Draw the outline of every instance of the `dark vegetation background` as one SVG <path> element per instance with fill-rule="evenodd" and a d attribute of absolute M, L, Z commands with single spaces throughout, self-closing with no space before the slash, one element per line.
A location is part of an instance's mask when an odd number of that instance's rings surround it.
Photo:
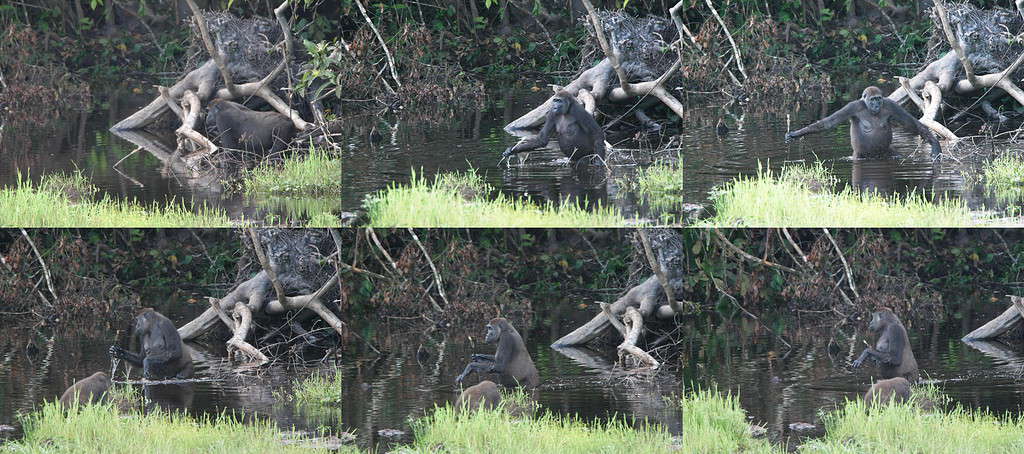
<path fill-rule="evenodd" d="M 849 264 L 861 296 L 853 306 L 843 302 L 835 288 L 843 269 L 831 243 L 823 239 L 822 229 L 788 230 L 809 258 L 809 272 L 785 272 L 736 255 L 709 229 L 681 230 L 685 254 L 685 296 L 694 313 L 719 313 L 725 317 L 740 316 L 745 309 L 756 315 L 784 312 L 806 320 L 854 319 L 883 304 L 904 316 L 928 319 L 955 316 L 964 296 L 1006 308 L 1005 294 L 1019 291 L 1024 260 L 1024 230 L 975 229 L 843 230 L 831 232 Z M 633 229 L 575 230 L 473 229 L 416 230 L 444 283 L 448 302 L 439 314 L 426 296 L 435 293 L 430 265 L 406 229 L 374 231 L 397 265 L 398 273 L 391 273 L 391 267 L 361 229 L 343 229 L 343 261 L 371 274 L 344 271 L 337 310 L 345 321 L 364 316 L 408 320 L 429 316 L 434 323 L 484 320 L 499 314 L 528 320 L 534 311 L 595 313 L 595 301 L 610 302 L 651 274 Z M 240 231 L 228 229 L 188 230 L 113 229 L 107 230 L 0 230 L 0 320 L 56 323 L 84 312 L 127 320 L 138 307 L 193 303 L 207 308 L 205 296 L 222 297 L 234 283 L 250 278 L 260 267 L 244 245 Z M 776 228 L 719 230 L 735 246 L 756 257 L 793 267 L 795 262 Z M 48 270 L 58 298 L 51 297 L 44 279 Z M 536 317 L 532 322 L 544 325 L 546 317 Z M 47 267 L 43 268 L 30 239 Z"/>
<path fill-rule="evenodd" d="M 368 14 L 386 39 L 406 88 L 402 98 L 434 102 L 479 96 L 479 81 L 497 77 L 521 79 L 543 76 L 562 83 L 602 58 L 575 19 L 585 10 L 577 0 L 426 0 L 413 2 L 364 0 Z M 184 0 L 12 0 L 0 2 L 0 68 L 5 82 L 0 84 L 0 101 L 8 111 L 59 101 L 76 102 L 88 98 L 88 87 L 133 78 L 177 78 L 197 49 L 183 21 L 191 15 Z M 788 74 L 790 79 L 808 73 L 835 77 L 878 78 L 880 74 L 909 75 L 927 61 L 932 30 L 925 11 L 931 1 L 891 0 L 717 0 L 713 1 L 744 53 L 750 73 L 761 69 Z M 311 56 L 310 65 L 301 78 L 304 87 L 316 78 L 327 90 L 336 90 L 335 102 L 372 99 L 379 94 L 379 65 L 383 53 L 353 0 L 298 0 L 294 11 L 296 36 Z M 685 15 L 686 23 L 702 43 L 727 55 L 728 43 L 704 1 L 690 0 Z M 201 8 L 225 10 L 240 16 L 257 15 L 269 17 L 279 2 L 267 0 L 197 0 Z M 593 1 L 598 8 L 621 9 L 635 16 L 651 14 L 666 18 L 674 2 L 662 0 Z M 692 81 L 722 78 L 720 64 L 709 65 L 696 58 L 682 73 Z M 331 64 L 331 51 L 346 43 L 355 59 L 341 71 Z M 1002 3 L 988 0 L 974 3 L 986 8 Z M 786 59 L 783 69 L 776 67 L 778 58 Z"/>

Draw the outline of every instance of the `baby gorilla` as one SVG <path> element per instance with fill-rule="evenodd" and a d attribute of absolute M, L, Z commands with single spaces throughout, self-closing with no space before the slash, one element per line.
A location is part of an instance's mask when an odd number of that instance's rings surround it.
<path fill-rule="evenodd" d="M 211 102 L 207 113 L 206 122 L 207 135 L 222 146 L 233 149 L 242 149 L 255 153 L 276 153 L 287 147 L 295 133 L 294 123 L 287 117 L 277 112 L 264 112 L 252 110 L 241 104 L 216 98 Z"/>
<path fill-rule="evenodd" d="M 864 396 L 864 400 L 869 406 L 882 404 L 886 404 L 891 402 L 900 403 L 908 401 L 911 395 L 910 382 L 902 377 L 898 377 L 889 379 L 880 380 L 873 384 Z"/>
<path fill-rule="evenodd" d="M 472 354 L 472 360 L 455 380 L 459 384 L 471 372 L 478 372 L 498 374 L 500 383 L 504 386 L 522 386 L 528 388 L 535 388 L 539 383 L 539 375 L 520 335 L 512 325 L 505 318 L 494 318 L 487 324 L 486 343 L 498 343 L 496 355 Z"/>
<path fill-rule="evenodd" d="M 879 334 L 874 348 L 866 348 L 858 358 L 852 364 L 854 368 L 859 368 L 867 358 L 873 360 L 879 365 L 879 374 L 884 378 L 904 377 L 912 383 L 918 379 L 918 365 L 911 349 L 908 336 L 906 330 L 894 313 L 887 307 L 873 313 L 869 328 L 871 332 Z"/>
<path fill-rule="evenodd" d="M 147 307 L 134 320 L 133 329 L 133 339 L 139 346 L 140 353 L 129 352 L 116 345 L 110 347 L 109 353 L 111 357 L 122 359 L 135 366 L 143 368 L 143 376 L 147 379 L 190 378 L 193 373 L 193 366 L 191 356 L 172 322 L 161 314 Z"/>
<path fill-rule="evenodd" d="M 464 409 L 471 410 L 475 410 L 481 407 L 488 410 L 496 408 L 500 402 L 501 398 L 496 384 L 489 380 L 484 380 L 477 384 L 464 390 L 460 395 L 455 402 L 455 409 L 460 410 Z"/>
<path fill-rule="evenodd" d="M 102 372 L 97 372 L 92 375 L 84 379 L 74 382 L 62 395 L 59 401 L 62 405 L 69 407 L 73 405 L 75 401 L 82 403 L 98 403 L 104 401 L 106 392 L 111 386 L 111 381 L 106 373 Z"/>
<path fill-rule="evenodd" d="M 842 122 L 850 120 L 850 137 L 854 158 L 886 158 L 895 154 L 891 149 L 892 133 L 891 122 L 899 123 L 909 130 L 919 135 L 930 143 L 932 158 L 937 159 L 941 153 L 941 147 L 937 139 L 928 128 L 912 116 L 898 104 L 883 97 L 881 89 L 870 85 L 863 91 L 861 99 L 851 102 L 835 113 L 804 128 L 785 134 L 785 140 L 788 144 L 792 139 L 833 128 Z"/>
<path fill-rule="evenodd" d="M 559 145 L 559 149 L 574 162 L 589 155 L 597 155 L 603 159 L 605 155 L 605 135 L 603 130 L 596 121 L 568 92 L 560 90 L 551 101 L 552 105 L 546 116 L 545 122 L 538 136 L 520 142 L 508 148 L 501 156 L 505 158 L 517 153 L 532 150 L 546 146 L 554 132 Z"/>

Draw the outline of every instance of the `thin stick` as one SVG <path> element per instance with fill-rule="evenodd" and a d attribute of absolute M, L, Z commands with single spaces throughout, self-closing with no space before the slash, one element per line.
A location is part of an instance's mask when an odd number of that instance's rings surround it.
<path fill-rule="evenodd" d="M 725 237 L 717 228 L 710 229 L 715 233 L 717 238 L 731 250 L 747 260 L 767 266 L 789 272 L 796 272 L 797 270 L 783 265 L 772 262 L 753 256 L 736 246 Z"/>
<path fill-rule="evenodd" d="M 645 230 L 641 229 L 638 232 L 647 258 L 664 291 L 670 307 L 678 314 L 683 312 L 682 306 L 676 301 L 667 277 L 661 268 L 659 261 L 655 257 Z"/>
<path fill-rule="evenodd" d="M 32 239 L 28 235 L 24 228 L 19 228 L 20 232 L 30 245 L 40 264 L 44 272 L 45 281 L 50 292 L 53 297 L 53 301 L 56 302 L 59 298 L 53 286 L 51 275 L 49 269 L 40 253 Z"/>
<path fill-rule="evenodd" d="M 112 166 L 112 168 L 116 168 L 119 164 L 129 157 L 138 152 L 142 150 L 142 147 L 138 147 L 134 149 L 134 150 L 127 154 L 118 161 Z"/>
<path fill-rule="evenodd" d="M 608 303 L 600 302 L 599 306 L 601 310 L 606 316 L 613 327 L 622 335 L 624 339 L 627 337 L 627 331 L 625 327 L 619 319 L 615 316 L 614 316 L 610 310 L 610 306 Z"/>
<path fill-rule="evenodd" d="M 201 37 L 208 52 L 215 62 L 225 82 L 225 86 L 233 97 L 238 97 L 237 91 L 231 75 L 228 69 L 223 57 L 216 48 L 210 36 L 206 22 L 194 0 L 185 0 L 192 11 L 198 27 L 200 29 Z"/>
<path fill-rule="evenodd" d="M 712 4 L 711 0 L 705 0 L 705 2 L 722 28 L 728 39 L 731 45 L 736 58 L 735 59 L 738 68 L 745 81 L 748 79 L 742 60 L 742 56 L 739 49 L 734 40 L 726 25 Z"/>
<path fill-rule="evenodd" d="M 446 297 L 443 284 L 439 273 L 427 251 L 412 228 L 407 228 L 408 231 L 417 245 L 424 255 L 432 271 L 438 291 L 446 307 L 450 305 Z M 442 308 L 432 301 L 435 310 L 439 312 L 443 312 Z"/>
<path fill-rule="evenodd" d="M 837 243 L 827 228 L 823 229 L 825 235 L 833 245 L 843 264 L 849 286 L 855 298 L 860 299 L 855 283 L 851 268 L 850 267 Z"/>
<path fill-rule="evenodd" d="M 395 81 L 397 85 L 400 89 L 402 85 L 398 77 L 393 58 L 386 44 L 386 43 L 368 15 L 363 5 L 361 0 L 356 0 L 355 2 L 364 18 L 374 33 L 378 41 L 381 45 L 385 54 L 392 77 Z M 396 91 L 386 84 L 385 84 L 393 93 Z"/>

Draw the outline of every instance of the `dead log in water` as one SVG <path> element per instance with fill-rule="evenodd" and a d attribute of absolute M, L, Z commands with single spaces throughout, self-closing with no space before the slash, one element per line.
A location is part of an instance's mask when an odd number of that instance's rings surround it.
<path fill-rule="evenodd" d="M 996 338 L 1008 332 L 1018 326 L 1024 319 L 1024 297 L 1009 295 L 1011 300 L 1012 305 L 1001 314 L 992 320 L 963 337 L 961 340 L 967 342 L 979 340 L 984 340 Z"/>

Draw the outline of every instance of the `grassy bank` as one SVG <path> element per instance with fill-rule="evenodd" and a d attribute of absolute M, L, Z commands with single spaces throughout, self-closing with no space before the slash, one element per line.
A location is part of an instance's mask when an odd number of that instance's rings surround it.
<path fill-rule="evenodd" d="M 244 172 L 240 185 L 242 191 L 249 196 L 301 196 L 338 195 L 341 191 L 341 159 L 325 150 L 310 147 L 307 154 L 289 156 L 279 165 L 264 162 L 252 169 Z"/>
<path fill-rule="evenodd" d="M 740 177 L 711 194 L 714 216 L 701 222 L 705 226 L 772 226 L 805 227 L 823 226 L 838 227 L 954 227 L 980 224 L 971 215 L 969 209 L 959 200 L 930 201 L 920 194 L 884 196 L 873 192 L 862 192 L 849 187 L 834 192 L 835 176 L 819 164 L 813 167 L 799 166 L 787 168 L 775 174 L 768 170 L 760 170 L 755 178 Z"/>
<path fill-rule="evenodd" d="M 146 206 L 134 201 L 117 200 L 105 195 L 97 199 L 93 196 L 97 192 L 81 174 L 70 175 L 45 175 L 37 186 L 20 177 L 16 186 L 0 188 L 0 226 L 41 227 L 225 227 L 233 225 L 227 216 L 219 210 L 202 208 L 196 214 L 180 203 L 170 203 L 166 206 Z"/>
<path fill-rule="evenodd" d="M 443 174 L 436 176 L 432 184 L 413 173 L 412 182 L 406 186 L 394 185 L 370 197 L 366 203 L 371 226 L 378 227 L 401 226 L 426 227 L 613 227 L 626 225 L 626 220 L 612 207 L 599 206 L 590 211 L 571 201 L 535 203 L 527 199 L 498 193 L 495 198 L 487 198 L 494 191 L 475 171 L 471 170 L 464 174 Z"/>
<path fill-rule="evenodd" d="M 111 405 L 99 405 L 83 406 L 76 411 L 66 412 L 57 404 L 48 402 L 38 411 L 22 418 L 26 437 L 3 447 L 12 452 L 23 453 L 131 453 L 136 454 L 159 453 L 163 454 L 176 453 L 292 453 L 331 452 L 327 450 L 282 444 L 279 430 L 273 423 L 257 420 L 243 423 L 227 413 L 214 417 L 205 416 L 194 418 L 178 413 L 171 414 L 159 412 L 119 414 Z"/>
<path fill-rule="evenodd" d="M 1004 154 L 985 164 L 982 171 L 983 179 L 986 188 L 999 200 L 1005 202 L 1012 202 L 1024 198 L 1024 158 L 1016 154 Z"/>

